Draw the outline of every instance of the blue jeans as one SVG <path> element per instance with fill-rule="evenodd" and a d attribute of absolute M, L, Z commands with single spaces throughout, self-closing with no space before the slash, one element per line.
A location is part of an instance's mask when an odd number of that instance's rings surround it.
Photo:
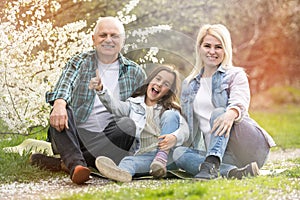
<path fill-rule="evenodd" d="M 175 162 L 178 167 L 193 175 L 199 174 L 199 165 L 204 162 L 206 156 L 211 155 L 216 155 L 222 156 L 220 168 L 220 174 L 225 177 L 228 177 L 228 174 L 232 169 L 244 167 L 246 165 L 252 162 L 257 162 L 259 168 L 261 168 L 265 162 L 268 156 L 269 152 L 269 147 L 262 133 L 250 122 L 252 121 L 247 119 L 248 120 L 243 120 L 239 123 L 233 125 L 230 135 L 229 140 L 226 145 L 226 139 L 222 140 L 219 140 L 212 136 L 212 139 L 208 148 L 207 152 L 188 148 L 186 147 L 178 147 L 174 150 L 173 154 L 173 158 Z M 219 116 L 226 111 L 222 108 L 217 108 L 213 113 L 211 119 L 211 123 Z"/>
<path fill-rule="evenodd" d="M 149 152 L 132 156 L 127 156 L 121 160 L 121 161 L 118 166 L 122 169 L 128 172 L 133 176 L 135 175 L 137 176 L 141 175 L 148 174 L 150 170 L 150 166 L 157 152 L 157 150 Z M 161 119 L 161 134 L 159 135 L 163 135 L 168 134 L 173 132 L 179 128 L 180 121 L 180 117 L 178 111 L 168 110 L 167 110 L 162 114 Z M 168 163 L 167 165 L 169 169 L 174 168 L 174 164 L 172 160 L 172 152 L 171 150 L 168 156 Z"/>

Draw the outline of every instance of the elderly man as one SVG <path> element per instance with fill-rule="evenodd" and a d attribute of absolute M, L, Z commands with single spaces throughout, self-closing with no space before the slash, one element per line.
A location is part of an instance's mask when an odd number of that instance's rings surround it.
<path fill-rule="evenodd" d="M 95 167 L 95 158 L 101 155 L 109 157 L 117 163 L 125 156 L 127 155 L 133 143 L 135 136 L 135 124 L 131 119 L 127 118 L 115 119 L 113 115 L 107 111 L 99 99 L 94 90 L 89 90 L 88 86 L 91 79 L 96 76 L 96 69 L 99 70 L 102 83 L 121 100 L 126 100 L 132 93 L 136 89 L 141 86 L 145 78 L 145 72 L 135 63 L 124 57 L 120 52 L 124 44 L 125 38 L 125 31 L 123 25 L 117 18 L 111 17 L 103 17 L 96 24 L 92 38 L 95 49 L 91 51 L 76 55 L 67 62 L 63 71 L 53 91 L 46 93 L 46 102 L 50 103 L 53 107 L 50 117 L 50 128 L 48 132 L 48 137 L 51 143 L 54 152 L 60 154 L 61 159 L 50 157 L 40 154 L 33 154 L 30 159 L 31 163 L 40 167 L 52 170 L 60 170 L 62 166 L 66 166 L 65 170 L 70 172 L 70 176 L 72 181 L 77 184 L 82 184 L 88 180 L 90 176 L 90 170 L 88 166 Z"/>

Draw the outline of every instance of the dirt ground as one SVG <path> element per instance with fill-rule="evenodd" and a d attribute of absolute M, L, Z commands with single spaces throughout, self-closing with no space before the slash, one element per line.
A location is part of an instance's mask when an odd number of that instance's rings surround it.
<path fill-rule="evenodd" d="M 103 179 L 98 178 L 94 178 L 89 181 L 85 184 L 80 186 L 76 185 L 71 182 L 69 177 L 67 175 L 63 178 L 55 178 L 47 180 L 41 180 L 40 182 L 30 183 L 19 183 L 15 182 L 10 184 L 0 184 L 0 199 L 3 200 L 9 199 L 22 200 L 34 199 L 34 200 L 46 198 L 57 198 L 61 197 L 65 194 L 70 194 L 101 190 L 112 190 L 110 189 L 118 190 L 121 186 L 117 184 L 109 184 L 110 181 Z M 270 156 L 266 164 L 266 169 L 268 166 L 272 166 L 276 168 L 276 165 L 286 168 L 290 167 L 295 164 L 289 162 L 288 160 L 296 157 L 300 157 L 300 149 L 290 149 L 286 150 L 278 150 L 270 153 Z M 142 180 L 140 181 L 135 181 L 126 184 L 131 184 L 133 188 L 147 187 L 147 180 Z M 294 199 L 300 196 L 300 191 L 296 191 L 294 193 L 284 199 Z M 261 174 L 268 174 L 268 170 L 263 168 Z M 154 183 L 158 185 L 162 182 L 158 181 Z M 278 173 L 283 171 L 279 169 Z"/>

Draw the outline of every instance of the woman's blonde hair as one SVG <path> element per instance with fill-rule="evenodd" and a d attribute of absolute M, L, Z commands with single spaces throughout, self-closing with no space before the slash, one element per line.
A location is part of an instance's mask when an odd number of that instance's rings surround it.
<path fill-rule="evenodd" d="M 197 41 L 195 46 L 196 56 L 196 62 L 194 70 L 193 70 L 189 76 L 189 80 L 190 80 L 196 76 L 201 70 L 204 66 L 203 60 L 201 58 L 199 53 L 199 49 L 206 35 L 210 35 L 213 36 L 218 39 L 221 43 L 225 53 L 224 58 L 221 64 L 224 69 L 232 67 L 232 45 L 230 33 L 229 31 L 224 25 L 220 24 L 204 24 L 200 29 L 197 37 Z"/>

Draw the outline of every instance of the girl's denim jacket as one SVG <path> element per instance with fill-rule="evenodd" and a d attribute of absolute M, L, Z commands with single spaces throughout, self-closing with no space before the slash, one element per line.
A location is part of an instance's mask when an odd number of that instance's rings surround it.
<path fill-rule="evenodd" d="M 269 134 L 257 124 L 254 120 L 249 117 L 248 110 L 250 102 L 250 92 L 248 80 L 247 76 L 245 72 L 242 68 L 238 67 L 232 67 L 228 69 L 224 69 L 221 65 L 212 78 L 212 102 L 215 108 L 219 108 L 221 107 L 225 109 L 234 108 L 239 112 L 239 117 L 235 120 L 235 124 L 240 122 L 243 120 L 249 120 L 262 131 L 270 147 L 275 145 L 275 143 Z M 203 73 L 203 68 L 200 73 L 194 78 L 187 83 L 187 79 L 183 81 L 182 88 L 181 99 L 181 103 L 182 111 L 187 120 L 190 132 L 190 136 L 188 142 L 192 147 L 196 149 L 205 150 L 205 148 L 203 136 L 199 127 L 199 123 L 197 119 L 194 115 L 193 108 L 193 103 L 200 86 L 200 79 Z"/>
<path fill-rule="evenodd" d="M 122 117 L 126 116 L 131 118 L 135 122 L 136 126 L 136 139 L 139 140 L 139 135 L 143 130 L 145 126 L 146 120 L 146 111 L 145 96 L 139 96 L 134 98 L 132 97 L 129 98 L 124 102 L 112 97 L 113 96 L 108 89 L 103 89 L 103 90 L 97 93 L 97 94 L 101 101 L 108 111 L 114 114 L 116 118 Z M 172 133 L 177 139 L 176 147 L 182 145 L 188 140 L 189 136 L 189 131 L 187 123 L 184 118 L 180 114 L 180 122 L 179 127 L 176 131 Z M 154 110 L 155 116 L 159 116 L 159 114 L 162 108 L 160 105 L 155 105 Z M 156 124 L 160 125 L 160 117 L 155 117 Z M 141 149 L 133 149 L 134 153 L 136 153 Z M 157 133 L 158 137 L 161 133 Z"/>

